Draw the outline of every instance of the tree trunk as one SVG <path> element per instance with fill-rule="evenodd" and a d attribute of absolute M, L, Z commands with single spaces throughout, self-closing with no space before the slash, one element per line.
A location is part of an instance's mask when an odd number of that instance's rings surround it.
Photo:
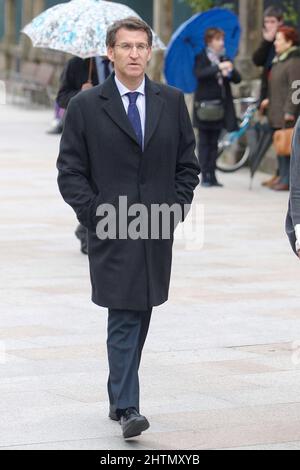
<path fill-rule="evenodd" d="M 45 10 L 45 1 L 43 0 L 34 0 L 33 5 L 33 19 Z"/>
<path fill-rule="evenodd" d="M 264 2 L 263 0 L 239 0 L 239 14 L 242 31 L 242 35 L 239 52 L 237 60 L 238 67 L 243 77 L 250 80 L 258 77 L 258 69 L 254 65 L 252 59 L 252 55 L 257 48 L 261 40 L 263 20 Z"/>
<path fill-rule="evenodd" d="M 32 20 L 33 16 L 33 3 L 35 3 L 31 0 L 23 0 L 22 19 L 22 28 L 26 26 Z M 29 51 L 32 47 L 31 45 L 31 41 L 26 35 L 22 34 L 21 33 L 20 40 L 20 44 L 22 60 L 27 60 L 29 56 Z"/>
<path fill-rule="evenodd" d="M 171 37 L 173 30 L 173 0 L 154 0 L 153 7 L 154 5 L 154 25 L 153 29 L 163 42 L 167 45 Z M 161 81 L 162 77 L 164 58 L 164 51 L 160 51 L 153 54 L 153 58 L 150 65 L 149 72 L 153 80 L 157 81 Z"/>
<path fill-rule="evenodd" d="M 16 0 L 7 0 L 5 3 L 5 8 L 4 12 L 5 18 L 4 22 L 5 26 L 4 42 L 5 48 L 5 64 L 6 70 L 10 70 L 12 65 L 12 60 L 11 51 L 13 46 L 16 42 L 16 26 L 15 22 L 16 14 Z"/>
<path fill-rule="evenodd" d="M 44 51 L 41 49 L 32 47 L 31 40 L 28 44 L 27 42 L 28 47 L 27 51 L 28 59 L 31 61 L 42 61 L 44 56 Z M 45 9 L 45 0 L 33 0 L 32 9 L 32 19 L 36 17 L 42 13 Z"/>

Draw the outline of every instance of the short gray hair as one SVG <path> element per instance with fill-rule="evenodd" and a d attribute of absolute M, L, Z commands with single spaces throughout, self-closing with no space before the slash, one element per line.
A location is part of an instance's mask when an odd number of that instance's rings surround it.
<path fill-rule="evenodd" d="M 148 38 L 148 45 L 151 47 L 153 43 L 153 36 L 152 31 L 150 27 L 147 23 L 140 19 L 136 17 L 128 17 L 128 18 L 117 21 L 110 26 L 107 31 L 106 42 L 107 47 L 114 47 L 116 43 L 116 36 L 117 32 L 121 29 L 126 29 L 132 31 L 143 31 L 147 34 Z"/>

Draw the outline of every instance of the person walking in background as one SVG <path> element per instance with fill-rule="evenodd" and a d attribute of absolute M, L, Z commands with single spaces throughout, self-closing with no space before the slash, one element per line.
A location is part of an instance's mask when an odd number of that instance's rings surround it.
<path fill-rule="evenodd" d="M 294 127 L 300 112 L 300 106 L 293 99 L 293 95 L 295 91 L 293 87 L 294 82 L 300 79 L 300 62 L 299 33 L 295 28 L 286 26 L 281 26 L 276 35 L 275 45 L 276 55 L 273 61 L 272 69 L 269 80 L 268 93 L 268 98 L 262 102 L 262 108 L 268 110 L 268 118 L 271 126 L 274 131 L 292 127 Z M 285 191 L 289 190 L 290 171 L 290 157 L 286 156 L 278 155 L 279 173 L 279 181 L 270 187 L 276 191 Z"/>
<path fill-rule="evenodd" d="M 61 108 L 67 109 L 70 100 L 80 92 L 86 90 L 103 83 L 109 76 L 113 70 L 113 67 L 109 60 L 106 56 L 99 56 L 89 59 L 82 59 L 78 57 L 74 57 L 67 62 L 63 71 L 62 75 L 60 88 L 57 97 L 57 102 Z"/>
<path fill-rule="evenodd" d="M 284 16 L 283 11 L 281 8 L 274 6 L 269 6 L 264 12 L 263 39 L 260 45 L 253 55 L 253 62 L 258 67 L 263 67 L 259 104 L 262 116 L 265 114 L 265 109 L 261 105 L 268 96 L 269 80 L 274 59 L 276 55 L 275 47 L 274 43 L 278 29 L 283 25 Z M 264 131 L 261 138 L 257 143 L 254 150 L 255 155 L 262 152 L 264 155 L 272 143 L 273 129 L 268 124 L 264 124 Z M 263 186 L 270 187 L 279 183 L 279 169 L 275 175 L 262 183 Z"/>
<path fill-rule="evenodd" d="M 198 130 L 199 134 L 198 155 L 202 176 L 202 186 L 206 187 L 221 186 L 216 177 L 216 162 L 218 154 L 218 141 L 223 128 L 230 132 L 236 130 L 238 126 L 233 100 L 230 83 L 238 83 L 242 80 L 239 72 L 235 69 L 233 63 L 226 58 L 224 47 L 224 33 L 221 29 L 215 28 L 209 28 L 205 34 L 205 40 L 206 48 L 196 57 L 195 68 L 195 74 L 198 80 L 198 86 L 195 94 L 194 105 L 194 125 Z"/>
<path fill-rule="evenodd" d="M 120 236 L 119 229 L 115 235 L 99 239 L 97 229 L 97 208 L 106 211 L 108 203 L 115 208 L 116 213 L 127 220 L 128 208 L 122 213 L 119 196 L 126 197 L 130 209 L 141 203 L 149 215 L 154 204 L 180 207 L 180 217 L 184 220 L 183 208 L 192 203 L 194 191 L 199 183 L 199 167 L 195 151 L 195 137 L 182 92 L 174 88 L 152 82 L 144 73 L 151 58 L 153 35 L 150 27 L 139 18 L 128 18 L 112 24 L 107 33 L 108 56 L 114 64 L 115 71 L 104 84 L 79 95 L 72 99 L 68 107 L 57 166 L 59 189 L 64 199 L 74 210 L 80 222 L 88 229 L 89 243 L 89 256 L 93 303 L 108 308 L 108 333 L 107 344 L 109 367 L 108 391 L 110 406 L 109 417 L 114 420 L 120 420 L 124 438 L 138 436 L 149 427 L 148 419 L 140 414 L 139 387 L 138 373 L 144 344 L 146 340 L 153 308 L 167 301 L 170 281 L 173 239 L 173 229 L 168 237 L 149 236 L 143 239 L 130 237 L 126 221 L 127 236 Z"/>
<path fill-rule="evenodd" d="M 58 104 L 59 103 L 55 102 L 54 107 L 54 119 L 51 127 L 47 132 L 47 134 L 54 135 L 59 135 L 62 133 L 63 127 L 63 120 L 65 109 L 61 108 Z"/>
<path fill-rule="evenodd" d="M 57 102 L 60 107 L 66 109 L 68 106 L 71 99 L 81 92 L 103 83 L 110 75 L 114 68 L 106 56 L 98 57 L 84 60 L 77 57 L 75 57 L 69 60 L 65 67 L 62 75 L 61 84 L 57 97 Z M 81 246 L 81 251 L 84 255 L 88 253 L 88 242 L 87 231 L 85 227 L 79 224 L 75 232 L 76 237 L 80 240 Z"/>
<path fill-rule="evenodd" d="M 286 222 L 286 232 L 290 241 L 292 248 L 296 255 L 300 258 L 300 118 L 299 118 L 295 127 L 292 147 L 291 166 L 290 196 L 288 212 Z"/>

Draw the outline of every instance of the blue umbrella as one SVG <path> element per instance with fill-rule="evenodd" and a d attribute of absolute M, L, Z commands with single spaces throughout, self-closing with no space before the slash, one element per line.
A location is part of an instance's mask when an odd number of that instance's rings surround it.
<path fill-rule="evenodd" d="M 221 28 L 225 33 L 225 40 L 226 56 L 233 60 L 237 54 L 238 50 L 241 33 L 241 29 L 237 15 L 226 9 L 218 8 L 214 8 L 209 11 L 195 15 L 181 26 L 174 34 L 168 47 L 166 52 L 165 63 L 165 76 L 168 84 L 176 87 L 187 93 L 191 93 L 195 91 L 197 87 L 197 80 L 194 73 L 195 58 L 205 46 L 204 39 L 204 34 L 207 29 L 212 27 Z"/>

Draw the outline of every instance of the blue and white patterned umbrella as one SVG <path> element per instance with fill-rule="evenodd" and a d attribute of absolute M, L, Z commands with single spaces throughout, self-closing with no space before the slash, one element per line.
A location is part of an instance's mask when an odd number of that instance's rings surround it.
<path fill-rule="evenodd" d="M 122 4 L 109 1 L 99 0 L 71 0 L 70 2 L 57 5 L 44 11 L 21 31 L 29 36 L 35 47 L 39 47 L 52 49 L 72 54 L 83 59 L 106 54 L 106 36 L 107 28 L 115 21 L 132 16 L 141 18 L 136 12 L 127 6 Z M 153 49 L 165 49 L 164 45 L 157 35 L 153 32 L 154 38 Z"/>

